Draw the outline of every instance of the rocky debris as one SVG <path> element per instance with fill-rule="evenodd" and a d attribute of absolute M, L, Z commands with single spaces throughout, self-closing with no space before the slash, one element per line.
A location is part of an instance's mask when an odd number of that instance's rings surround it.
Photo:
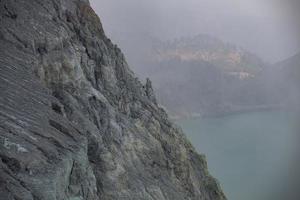
<path fill-rule="evenodd" d="M 214 200 L 226 199 L 216 180 L 209 175 L 204 156 L 197 154 L 180 129 L 170 122 L 164 110 L 157 106 L 150 80 L 144 86 L 129 68 L 120 49 L 109 40 L 105 35 L 100 21 L 87 0 L 0 0 L 0 155 L 0 200 L 93 200 L 124 199 L 175 200 L 192 199 Z"/>

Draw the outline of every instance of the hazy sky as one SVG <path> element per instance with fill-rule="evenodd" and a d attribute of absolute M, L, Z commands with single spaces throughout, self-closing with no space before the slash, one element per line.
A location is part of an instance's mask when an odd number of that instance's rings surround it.
<path fill-rule="evenodd" d="M 265 60 L 269 62 L 275 62 L 288 57 L 300 50 L 299 34 L 300 26 L 300 16 L 298 10 L 300 8 L 297 4 L 298 0 L 90 0 L 94 8 L 100 17 L 106 32 L 114 40 L 119 40 L 115 36 L 122 33 L 131 34 L 146 34 L 157 37 L 161 39 L 171 39 L 175 37 L 188 36 L 193 36 L 202 33 L 213 35 L 225 41 L 236 44 L 259 55 Z"/>

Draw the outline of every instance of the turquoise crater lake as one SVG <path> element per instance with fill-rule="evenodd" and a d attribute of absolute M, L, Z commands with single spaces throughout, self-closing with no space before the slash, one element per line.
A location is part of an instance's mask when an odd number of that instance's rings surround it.
<path fill-rule="evenodd" d="M 197 118 L 177 121 L 197 150 L 201 153 L 206 155 L 209 169 L 212 175 L 218 179 L 226 195 L 229 200 L 272 200 L 277 198 L 275 192 L 287 185 L 284 181 L 287 173 L 292 166 L 296 156 L 297 148 L 299 125 L 299 115 L 294 113 L 288 112 L 271 111 L 269 112 L 252 112 L 221 117 L 213 118 Z"/>

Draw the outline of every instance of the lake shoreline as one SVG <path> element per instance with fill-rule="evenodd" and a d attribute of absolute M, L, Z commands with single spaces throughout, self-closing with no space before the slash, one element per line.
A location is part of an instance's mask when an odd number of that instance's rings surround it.
<path fill-rule="evenodd" d="M 190 112 L 175 114 L 168 112 L 168 113 L 171 119 L 175 121 L 181 120 L 185 120 L 199 118 L 216 118 L 228 116 L 233 115 L 248 113 L 254 112 L 275 111 L 287 111 L 292 110 L 283 105 L 261 105 L 263 106 L 258 106 L 240 107 L 238 108 L 225 110 L 216 112 L 206 113 L 188 113 Z"/>

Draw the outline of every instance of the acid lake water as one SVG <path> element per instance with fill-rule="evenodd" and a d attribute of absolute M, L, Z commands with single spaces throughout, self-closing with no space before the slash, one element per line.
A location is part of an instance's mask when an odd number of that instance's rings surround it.
<path fill-rule="evenodd" d="M 289 112 L 271 111 L 273 112 L 253 112 L 214 118 L 199 118 L 177 121 L 199 153 L 206 155 L 210 172 L 213 176 L 219 180 L 221 186 L 229 200 L 268 200 L 274 199 L 276 191 L 285 186 L 285 176 L 292 164 L 297 152 L 297 148 L 299 125 L 299 115 Z"/>

